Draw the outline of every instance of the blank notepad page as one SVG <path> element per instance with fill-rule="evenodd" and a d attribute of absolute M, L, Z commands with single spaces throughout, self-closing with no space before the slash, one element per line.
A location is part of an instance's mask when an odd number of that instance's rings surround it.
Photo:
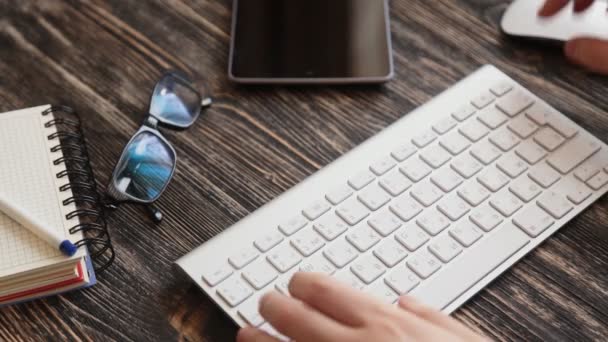
<path fill-rule="evenodd" d="M 40 113 L 49 106 L 42 106 L 0 114 L 0 193 L 6 198 L 11 200 L 62 234 L 68 236 L 68 229 L 76 223 L 65 220 L 65 212 L 73 209 L 63 207 L 62 200 L 70 196 L 72 192 L 62 193 L 57 188 L 68 180 L 59 180 L 55 174 L 63 169 L 63 164 L 53 166 L 53 160 L 61 156 L 61 152 L 52 153 L 49 148 L 58 144 L 58 140 L 48 140 L 47 136 L 57 129 L 44 127 L 44 123 L 53 119 Z M 0 277 L 69 260 L 56 249 L 34 235 L 0 211 Z M 82 235 L 71 235 L 70 240 L 75 241 L 80 239 Z M 80 251 L 75 257 L 83 256 Z"/>

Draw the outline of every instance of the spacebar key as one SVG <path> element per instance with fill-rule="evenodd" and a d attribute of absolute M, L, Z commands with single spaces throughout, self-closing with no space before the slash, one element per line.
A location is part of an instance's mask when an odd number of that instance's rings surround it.
<path fill-rule="evenodd" d="M 509 222 L 499 228 L 492 234 L 483 239 L 449 264 L 434 277 L 413 290 L 410 294 L 422 302 L 438 310 L 442 310 L 461 295 L 529 242 L 528 236 L 510 222 Z"/>

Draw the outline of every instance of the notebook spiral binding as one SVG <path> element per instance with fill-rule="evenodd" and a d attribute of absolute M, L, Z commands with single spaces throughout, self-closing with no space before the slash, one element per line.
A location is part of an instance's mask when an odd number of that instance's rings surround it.
<path fill-rule="evenodd" d="M 45 128 L 56 126 L 57 131 L 49 135 L 47 140 L 57 140 L 58 144 L 50 148 L 52 152 L 62 151 L 63 156 L 52 161 L 54 165 L 64 164 L 66 168 L 56 174 L 57 179 L 66 179 L 66 183 L 58 187 L 61 192 L 71 190 L 73 195 L 62 202 L 64 206 L 74 204 L 78 208 L 66 214 L 66 219 L 79 218 L 79 223 L 68 230 L 72 234 L 81 231 L 86 238 L 74 243 L 77 247 L 86 246 L 93 262 L 95 272 L 99 273 L 106 269 L 114 261 L 115 255 L 108 230 L 103 208 L 96 184 L 94 174 L 90 165 L 85 139 L 81 129 L 79 117 L 71 107 L 60 105 L 50 107 L 42 112 L 43 117 L 52 113 L 54 118 L 44 123 Z"/>

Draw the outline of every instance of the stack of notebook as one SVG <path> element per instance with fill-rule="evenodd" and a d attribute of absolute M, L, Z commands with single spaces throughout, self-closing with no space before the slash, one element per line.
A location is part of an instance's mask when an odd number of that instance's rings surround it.
<path fill-rule="evenodd" d="M 94 180 L 88 161 L 85 144 L 79 129 L 79 120 L 68 107 L 42 106 L 0 114 L 0 194 L 9 199 L 55 229 L 67 238 L 82 248 L 72 257 L 65 256 L 0 211 L 0 306 L 47 296 L 93 285 L 96 281 L 92 259 L 102 258 L 101 264 L 96 263 L 98 268 L 107 266 L 113 257 L 113 253 L 98 204 Z"/>

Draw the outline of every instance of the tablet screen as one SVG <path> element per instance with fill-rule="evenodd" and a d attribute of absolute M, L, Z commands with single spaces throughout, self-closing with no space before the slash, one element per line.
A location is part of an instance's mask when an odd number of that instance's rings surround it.
<path fill-rule="evenodd" d="M 390 35 L 388 31 L 388 13 L 386 0 L 235 0 L 235 7 L 231 69 L 231 77 L 240 78 L 387 78 L 392 72 L 390 49 Z"/>

